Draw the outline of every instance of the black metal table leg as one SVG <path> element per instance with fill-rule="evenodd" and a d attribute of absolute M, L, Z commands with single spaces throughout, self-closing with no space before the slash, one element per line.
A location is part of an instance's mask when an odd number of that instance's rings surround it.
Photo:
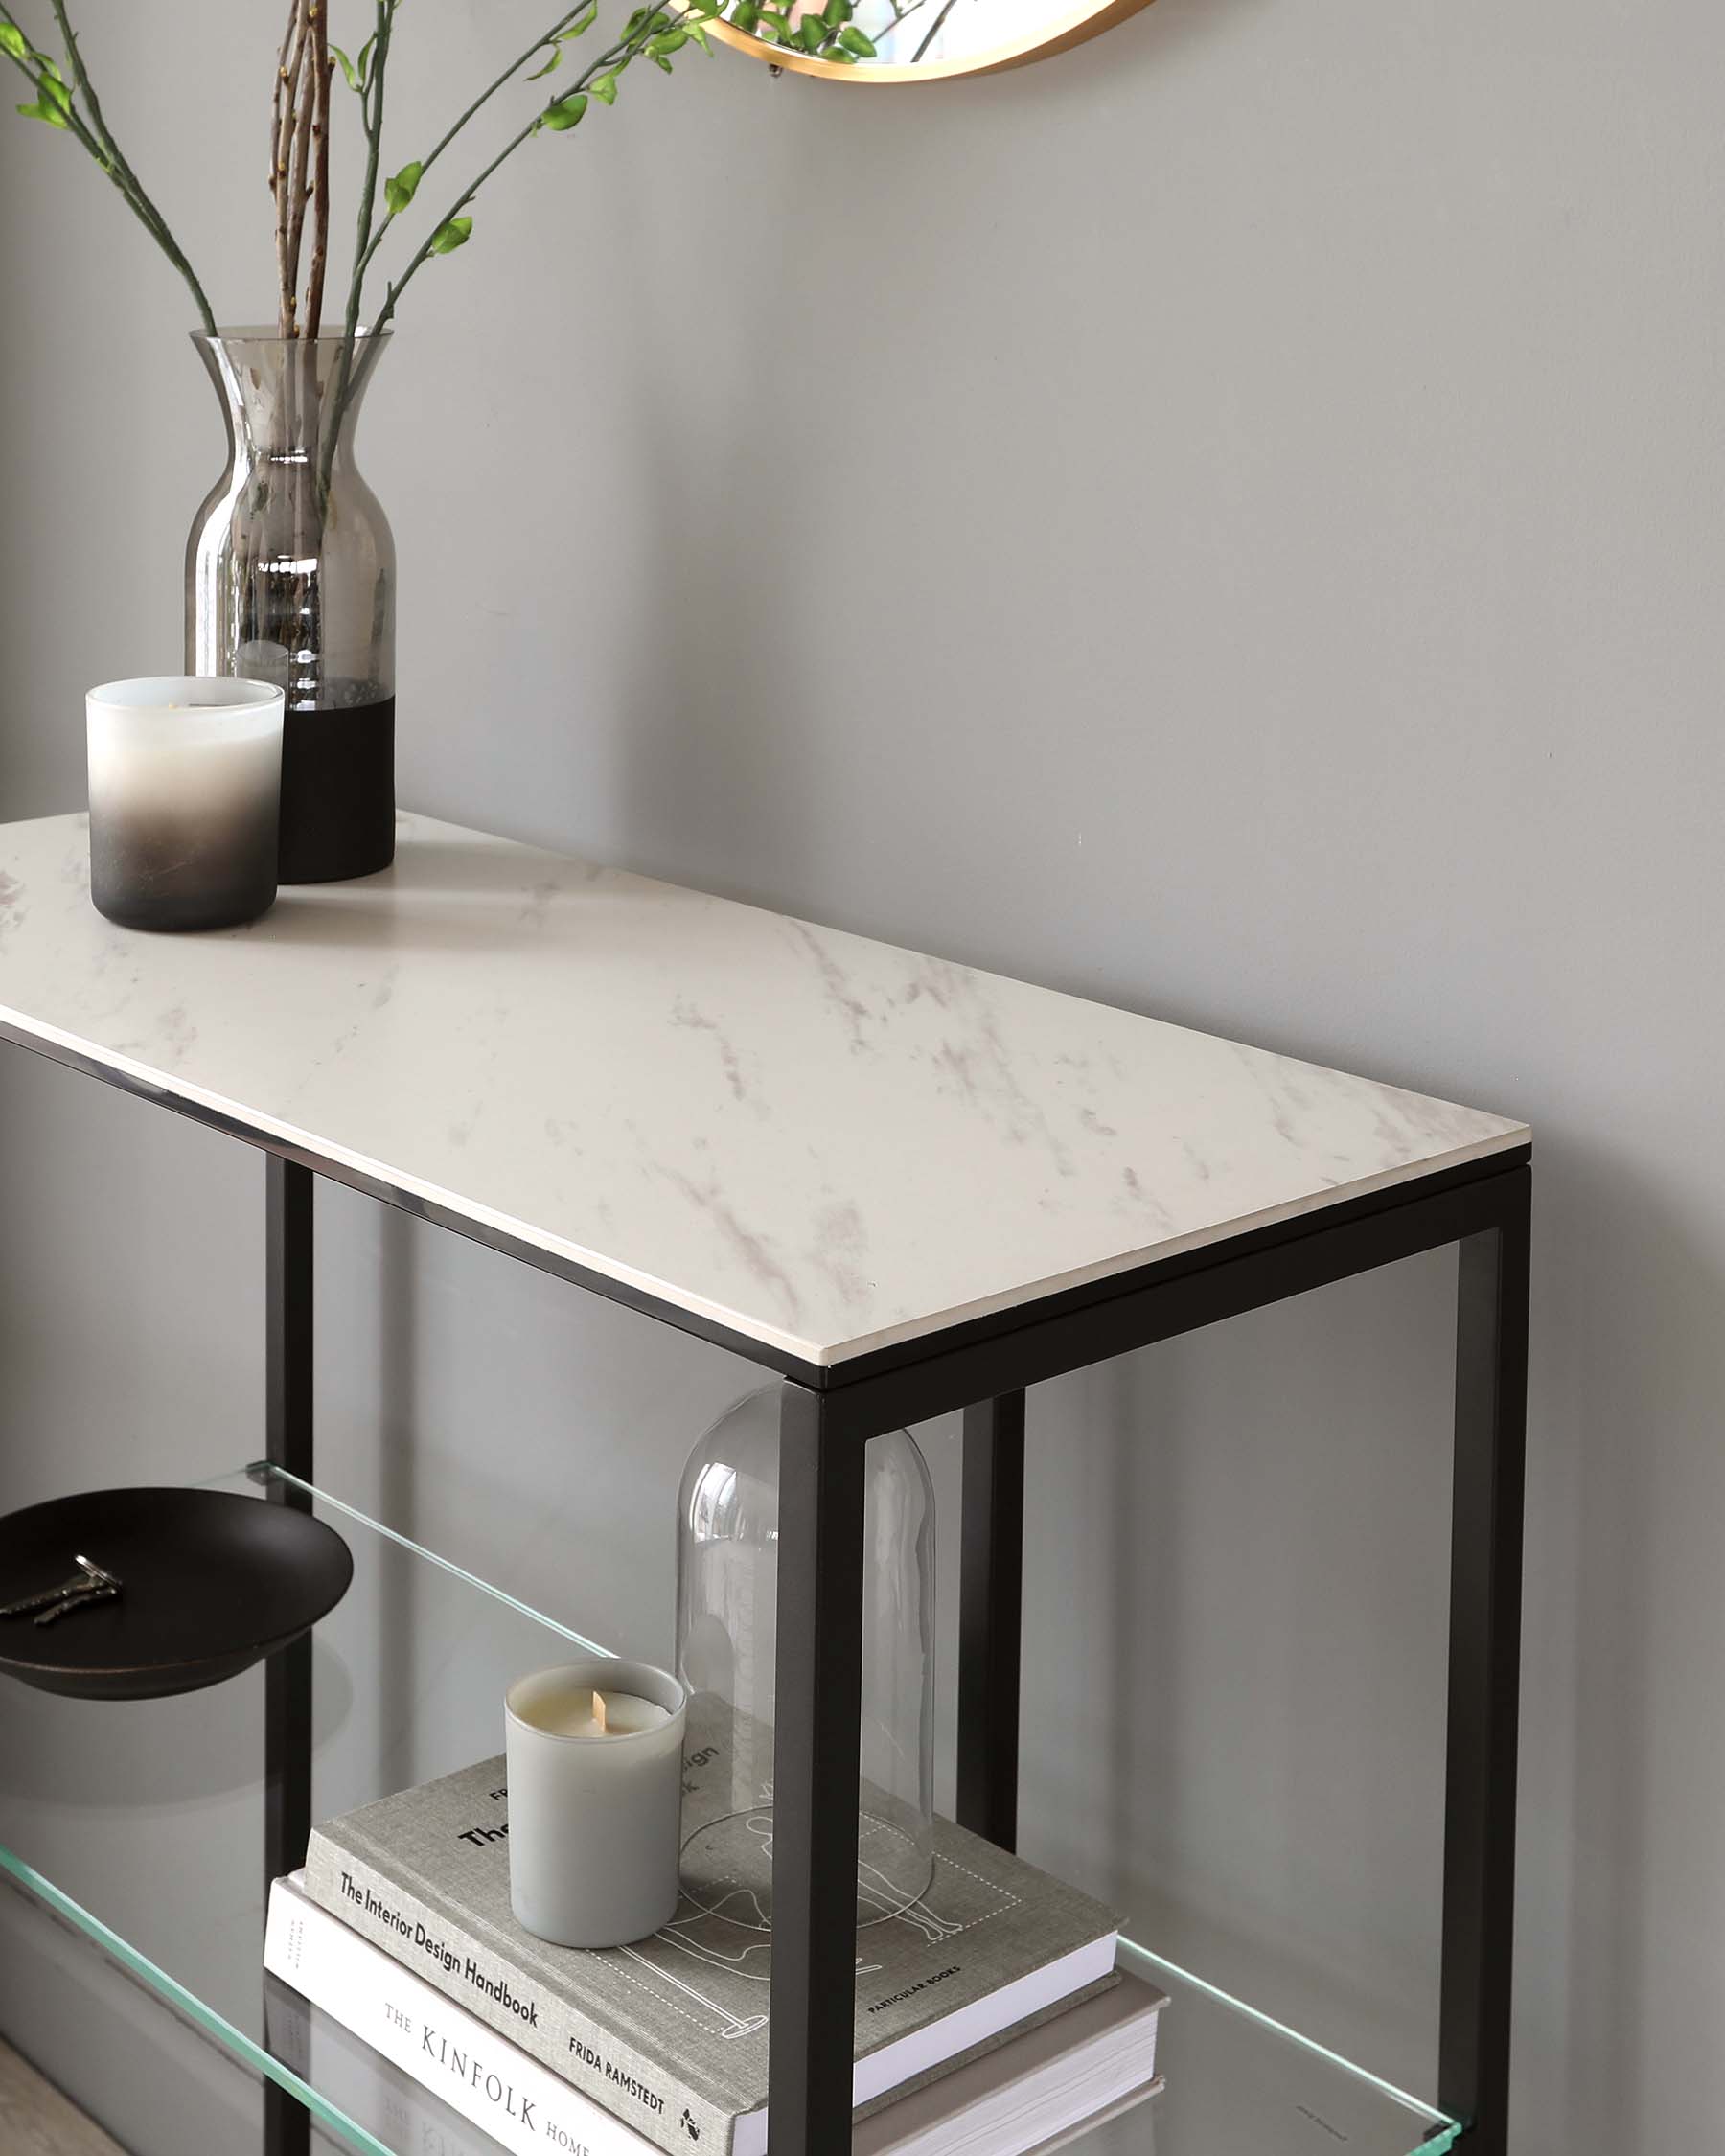
<path fill-rule="evenodd" d="M 313 1177 L 310 1169 L 266 1156 L 266 1458 L 308 1482 L 313 1474 Z M 303 1863 L 311 1822 L 311 1642 L 309 1636 L 267 1660 L 265 1666 L 264 1884 Z M 264 2156 L 302 2156 L 309 2147 L 310 2119 L 304 2107 L 272 2082 L 264 2083 Z M 272 1480 L 267 1493 L 272 1501 L 310 1510 L 310 1499 L 290 1486 Z"/>
<path fill-rule="evenodd" d="M 770 2005 L 770 2125 L 773 2156 L 834 2156 L 851 2146 L 859 1805 L 864 1442 L 832 1432 L 821 1395 L 787 1383 L 781 1404 L 777 1636 L 772 1857 L 773 1935 Z"/>
<path fill-rule="evenodd" d="M 1018 1784 L 1024 1522 L 1024 1394 L 1017 1390 L 964 1410 L 963 1432 L 956 1815 L 959 1823 L 1003 1848 L 1016 1849 Z"/>
<path fill-rule="evenodd" d="M 1500 1225 L 1461 1240 L 1460 1255 L 1438 2102 L 1444 2110 L 1470 2122 L 1466 2145 L 1473 2156 L 1506 2156 L 1508 2120 L 1530 1253 L 1530 1173 L 1504 1178 Z"/>

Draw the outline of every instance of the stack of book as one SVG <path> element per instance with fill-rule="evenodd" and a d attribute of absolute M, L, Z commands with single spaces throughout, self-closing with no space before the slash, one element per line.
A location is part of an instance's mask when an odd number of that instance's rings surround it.
<path fill-rule="evenodd" d="M 505 2148 L 528 2156 L 549 2149 L 596 2155 L 766 2156 L 770 1936 L 748 1909 L 722 1915 L 686 1904 L 662 1931 L 633 1945 L 590 1953 L 549 1946 L 519 1928 L 510 1911 L 503 1760 L 499 1757 L 360 1808 L 313 1831 L 304 1870 L 273 1887 L 264 1953 L 268 1969 Z M 855 2094 L 857 2149 L 889 2156 L 1027 2156 L 1151 2092 L 1161 1996 L 1115 1969 L 1116 1923 L 1098 1903 L 945 1821 L 937 1823 L 933 1878 L 920 1901 L 858 1934 Z"/>

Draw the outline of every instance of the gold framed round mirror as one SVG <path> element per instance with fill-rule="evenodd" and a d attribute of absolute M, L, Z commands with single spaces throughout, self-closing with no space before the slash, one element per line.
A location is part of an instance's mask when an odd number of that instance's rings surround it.
<path fill-rule="evenodd" d="M 712 34 L 738 50 L 780 69 L 853 83 L 907 83 L 1001 71 L 1046 57 L 1092 38 L 1141 10 L 1150 0 L 1097 0 L 1074 8 L 1070 0 L 740 0 L 707 26 Z"/>

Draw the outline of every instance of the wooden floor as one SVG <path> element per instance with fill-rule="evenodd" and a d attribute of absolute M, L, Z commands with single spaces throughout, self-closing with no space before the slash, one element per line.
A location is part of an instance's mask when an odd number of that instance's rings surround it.
<path fill-rule="evenodd" d="M 0 2150 L 7 2156 L 125 2156 L 119 2145 L 91 2122 L 4 2042 L 0 2040 Z"/>

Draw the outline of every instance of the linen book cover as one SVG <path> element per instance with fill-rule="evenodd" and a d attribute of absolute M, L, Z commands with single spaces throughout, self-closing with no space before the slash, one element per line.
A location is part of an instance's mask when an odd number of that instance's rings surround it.
<path fill-rule="evenodd" d="M 265 1948 L 268 2048 L 332 2103 L 391 2148 L 433 2156 L 650 2156 L 653 2144 L 326 1910 L 305 1899 L 301 1878 L 287 1877 L 272 1884 Z M 856 2156 L 1029 2156 L 1077 2126 L 1089 2126 L 1154 2091 L 1157 2022 L 1166 1999 L 1137 1978 L 1121 1981 L 881 2109 L 856 2129 Z M 310 2014 L 315 2006 L 326 2017 L 313 2048 Z"/>
<path fill-rule="evenodd" d="M 770 1941 L 745 1895 L 734 1919 L 685 1900 L 663 1930 L 635 1944 L 591 1953 L 542 1943 L 516 1923 L 510 1906 L 504 1760 L 500 1756 L 362 1807 L 313 1830 L 304 1874 L 305 1893 L 666 2150 L 757 2156 L 765 2149 Z M 945 1821 L 937 1822 L 933 1879 L 918 1902 L 857 1935 L 856 2103 L 868 2110 L 1112 1981 L 1116 1921 L 1099 1903 Z"/>

